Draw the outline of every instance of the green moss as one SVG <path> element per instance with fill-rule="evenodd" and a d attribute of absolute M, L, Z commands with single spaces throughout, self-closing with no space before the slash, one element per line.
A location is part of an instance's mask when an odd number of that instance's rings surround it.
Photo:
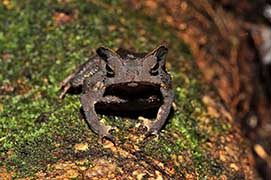
<path fill-rule="evenodd" d="M 202 173 L 216 165 L 208 164 L 208 159 L 200 144 L 205 140 L 200 135 L 204 134 L 198 126 L 197 116 L 206 110 L 200 99 L 202 88 L 197 79 L 198 73 L 191 60 L 191 55 L 188 47 L 175 36 L 176 32 L 165 25 L 157 24 L 155 20 L 140 14 L 131 12 L 118 1 L 98 1 L 94 4 L 83 0 L 64 3 L 50 0 L 38 1 L 31 0 L 23 1 L 14 1 L 11 10 L 0 4 L 0 87 L 13 87 L 11 91 L 7 89 L 3 91 L 4 96 L 0 97 L 2 108 L 0 116 L 0 156 L 3 160 L 0 165 L 6 165 L 20 176 L 28 176 L 45 167 L 49 163 L 55 162 L 59 159 L 75 158 L 72 148 L 75 143 L 88 142 L 100 152 L 108 152 L 96 143 L 98 137 L 91 132 L 84 121 L 80 117 L 79 95 L 67 96 L 62 102 L 57 99 L 59 84 L 75 67 L 87 60 L 97 47 L 102 45 L 114 48 L 122 46 L 129 48 L 134 48 L 139 51 L 147 51 L 152 49 L 162 42 L 167 42 L 170 48 L 169 61 L 172 66 L 171 73 L 175 80 L 176 103 L 178 108 L 162 132 L 160 139 L 141 144 L 143 152 L 166 162 L 173 154 L 177 154 L 183 151 L 189 151 L 197 169 Z M 57 27 L 53 19 L 54 13 L 59 10 L 71 12 L 74 16 L 72 21 Z M 116 124 L 123 131 L 135 126 L 135 122 L 124 121 L 120 118 L 105 118 L 109 124 Z M 227 130 L 227 126 L 217 122 L 214 127 L 218 134 L 221 128 Z M 115 27 L 114 31 L 110 31 L 110 27 Z M 125 135 L 124 131 L 118 135 Z M 6 155 L 11 152 L 10 158 Z"/>

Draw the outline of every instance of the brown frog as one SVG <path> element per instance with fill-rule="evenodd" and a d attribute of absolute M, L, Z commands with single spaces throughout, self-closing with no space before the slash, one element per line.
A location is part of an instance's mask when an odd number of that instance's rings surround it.
<path fill-rule="evenodd" d="M 158 109 L 155 121 L 144 121 L 144 126 L 148 128 L 147 135 L 153 134 L 156 135 L 166 121 L 170 111 L 174 97 L 171 78 L 165 68 L 165 62 L 168 49 L 164 46 L 160 46 L 149 53 L 134 53 L 120 48 L 117 52 L 104 47 L 99 47 L 96 51 L 96 55 L 91 58 L 79 67 L 61 83 L 62 92 L 59 97 L 63 98 L 67 92 L 73 89 L 81 90 L 82 92 L 80 99 L 85 116 L 90 128 L 102 138 L 105 137 L 112 139 L 112 136 L 109 131 L 113 128 L 106 125 L 99 121 L 96 111 L 98 109 L 120 111 L 129 111 L 146 110 L 157 107 Z"/>

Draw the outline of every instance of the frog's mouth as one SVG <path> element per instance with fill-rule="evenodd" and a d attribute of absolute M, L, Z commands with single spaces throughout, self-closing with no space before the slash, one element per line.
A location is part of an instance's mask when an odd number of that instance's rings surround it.
<path fill-rule="evenodd" d="M 114 96 L 131 101 L 138 99 L 146 99 L 152 96 L 155 96 L 161 100 L 162 98 L 161 92 L 160 91 L 160 87 L 159 85 L 141 82 L 129 82 L 127 83 L 115 84 L 110 86 L 106 88 L 104 95 L 105 96 Z"/>
<path fill-rule="evenodd" d="M 110 103 L 106 102 L 99 102 L 95 105 L 95 109 L 98 114 L 111 115 L 115 115 L 119 116 L 135 118 L 139 116 L 142 116 L 150 118 L 155 118 L 159 108 L 163 104 L 163 99 L 160 90 L 160 86 L 148 83 L 142 83 L 142 82 L 135 84 L 134 82 L 130 83 L 115 84 L 106 88 L 105 92 L 103 96 L 108 98 L 111 100 Z M 115 98 L 121 101 L 114 101 Z"/>

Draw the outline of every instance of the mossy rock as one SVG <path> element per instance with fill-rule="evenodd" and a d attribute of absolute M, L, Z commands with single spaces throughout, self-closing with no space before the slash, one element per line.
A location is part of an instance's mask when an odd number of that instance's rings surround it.
<path fill-rule="evenodd" d="M 249 152 L 248 145 L 234 126 L 230 116 L 213 94 L 213 90 L 201 81 L 201 75 L 197 69 L 189 50 L 189 46 L 179 39 L 175 30 L 171 28 L 137 12 L 131 12 L 131 9 L 120 1 L 47 0 L 39 1 L 30 0 L 22 1 L 14 1 L 6 0 L 0 2 L 0 129 L 0 178 L 14 178 L 27 177 L 37 179 L 65 179 L 98 179 L 103 177 L 121 179 L 157 179 L 161 178 L 168 179 L 246 179 L 253 178 L 253 172 L 249 160 Z M 140 119 L 134 120 L 111 116 L 102 116 L 107 123 L 119 127 L 115 134 L 118 143 L 115 147 L 110 141 L 102 141 L 89 129 L 80 112 L 79 95 L 69 95 L 63 100 L 58 100 L 59 88 L 59 83 L 80 64 L 87 60 L 100 45 L 106 46 L 115 49 L 122 47 L 140 52 L 146 52 L 163 43 L 168 45 L 169 51 L 167 66 L 174 80 L 174 86 L 176 97 L 176 108 L 158 137 L 143 140 L 140 128 Z"/>

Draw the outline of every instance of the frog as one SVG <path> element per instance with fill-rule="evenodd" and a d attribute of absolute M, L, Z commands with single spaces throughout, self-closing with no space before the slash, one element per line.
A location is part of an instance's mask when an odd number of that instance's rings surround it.
<path fill-rule="evenodd" d="M 61 90 L 59 98 L 63 99 L 67 93 L 78 91 L 80 94 L 80 101 L 85 118 L 91 130 L 97 134 L 101 138 L 115 139 L 110 131 L 116 128 L 105 124 L 98 119 L 98 110 L 109 110 L 125 112 L 128 111 L 136 111 L 147 110 L 154 108 L 158 108 L 155 120 L 143 120 L 143 126 L 146 127 L 146 136 L 153 135 L 157 135 L 168 118 L 174 99 L 174 92 L 172 86 L 172 80 L 171 76 L 166 69 L 166 57 L 168 53 L 168 47 L 161 45 L 147 53 L 138 53 L 122 48 L 115 51 L 109 48 L 103 46 L 96 48 L 96 54 L 91 57 L 84 63 L 74 70 L 75 71 L 60 83 Z"/>

